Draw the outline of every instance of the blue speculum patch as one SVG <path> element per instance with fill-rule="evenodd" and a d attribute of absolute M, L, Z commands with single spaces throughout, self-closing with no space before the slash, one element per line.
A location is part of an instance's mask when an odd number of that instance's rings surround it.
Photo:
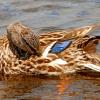
<path fill-rule="evenodd" d="M 69 47 L 72 42 L 71 40 L 66 40 L 64 41 L 63 41 L 55 43 L 51 49 L 50 53 L 56 53 L 56 54 L 61 52 L 65 50 L 65 49 Z"/>

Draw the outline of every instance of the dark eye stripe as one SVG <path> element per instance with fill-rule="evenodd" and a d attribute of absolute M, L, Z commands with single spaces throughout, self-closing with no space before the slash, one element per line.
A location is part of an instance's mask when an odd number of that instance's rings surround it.
<path fill-rule="evenodd" d="M 51 49 L 50 53 L 56 53 L 56 54 L 61 52 L 65 50 L 65 49 L 69 47 L 72 42 L 71 40 L 66 40 L 64 41 L 63 41 L 55 43 Z"/>

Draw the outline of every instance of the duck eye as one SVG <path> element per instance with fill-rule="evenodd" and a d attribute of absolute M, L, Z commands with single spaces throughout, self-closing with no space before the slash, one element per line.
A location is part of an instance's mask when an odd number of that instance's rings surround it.
<path fill-rule="evenodd" d="M 66 41 L 57 42 L 54 44 L 50 51 L 50 53 L 57 53 L 55 54 L 62 52 L 63 51 L 71 45 L 72 41 L 70 40 L 64 40 Z"/>

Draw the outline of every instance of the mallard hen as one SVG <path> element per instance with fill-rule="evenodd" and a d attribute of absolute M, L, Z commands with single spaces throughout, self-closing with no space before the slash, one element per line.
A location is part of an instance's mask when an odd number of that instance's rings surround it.
<path fill-rule="evenodd" d="M 89 70 L 95 71 L 96 72 L 100 72 L 100 55 L 98 55 L 94 52 L 96 52 L 96 46 L 99 42 L 100 40 L 100 36 L 92 36 L 88 34 L 91 31 L 97 28 L 100 28 L 100 24 L 96 24 L 79 28 L 72 29 L 67 31 L 52 32 L 40 34 L 38 37 L 32 30 L 32 29 L 24 25 L 19 22 L 11 24 L 7 27 L 7 34 L 0 38 L 0 71 L 2 74 L 11 75 L 23 74 L 30 75 L 37 75 L 41 74 L 46 75 L 56 75 L 54 76 L 65 74 L 70 74 L 78 72 L 84 70 L 88 71 Z"/>

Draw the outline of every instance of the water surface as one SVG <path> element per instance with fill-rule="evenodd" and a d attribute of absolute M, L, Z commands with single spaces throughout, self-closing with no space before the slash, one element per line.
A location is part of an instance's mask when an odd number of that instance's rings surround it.
<path fill-rule="evenodd" d="M 37 33 L 45 31 L 53 31 L 61 29 L 66 29 L 72 27 L 78 27 L 92 24 L 96 23 L 100 23 L 100 0 L 0 0 L 0 34 L 2 34 L 5 32 L 7 25 L 15 21 L 21 21 L 32 28 Z M 6 82 L 8 81 L 0 81 L 0 100 L 100 100 L 100 79 L 98 78 L 87 78 L 82 77 L 76 78 L 67 77 L 63 79 L 58 79 L 32 78 L 28 80 L 20 81 L 15 81 L 17 80 Z M 93 35 L 99 35 L 100 31 L 96 31 Z M 98 46 L 99 50 L 100 46 Z"/>

